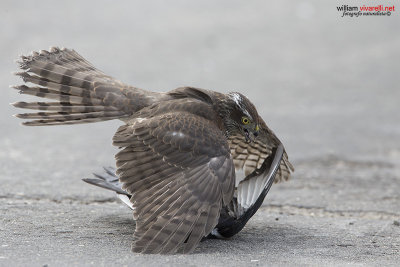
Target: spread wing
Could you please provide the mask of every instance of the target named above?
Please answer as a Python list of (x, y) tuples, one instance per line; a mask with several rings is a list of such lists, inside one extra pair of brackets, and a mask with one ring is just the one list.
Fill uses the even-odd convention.
[(261, 121), (261, 127), (260, 135), (257, 139), (250, 143), (246, 142), (245, 138), (240, 135), (231, 136), (228, 140), (236, 171), (244, 169), (245, 178), (237, 182), (235, 194), (230, 204), (221, 212), (221, 216), (215, 232), (215, 236), (231, 237), (240, 231), (259, 208), (264, 200), (273, 182), (287, 180), (294, 169), (290, 162), (282, 144), (272, 131), (269, 130), (263, 121)]
[[(278, 147), (280, 142), (271, 131), (268, 135), (261, 136), (253, 142), (249, 143), (246, 142), (244, 136), (232, 136), (228, 140), (236, 171), (243, 169), (245, 176), (244, 180), (240, 181), (237, 187), (237, 195), (238, 203), (244, 208), (248, 208), (257, 200), (264, 188), (267, 182), (265, 174), (261, 173), (257, 175), (248, 176), (254, 172), (258, 172), (267, 158), (271, 155), (274, 148)], [(279, 163), (279, 167), (276, 172), (275, 177), (275, 182), (286, 180), (288, 180), (290, 176), (290, 172), (294, 170), (293, 165), (289, 162), (288, 157), (285, 151), (283, 151), (282, 159)], [(262, 137), (268, 136), (269, 140)]]
[(117, 171), (124, 188), (131, 196), (136, 221), (135, 240), (132, 248), (134, 252), (155, 253), (191, 252), (197, 245), (203, 237), (208, 235), (217, 224), (222, 205), (227, 205), (231, 200), (233, 195), (235, 175), (234, 166), (226, 139), (213, 122), (202, 117), (185, 112), (174, 112), (146, 118), (138, 118), (131, 121), (126, 125), (120, 127), (114, 137), (114, 145), (124, 148), (116, 155), (117, 165)]
[(222, 210), (220, 219), (215, 231), (212, 233), (217, 236), (230, 237), (241, 231), (251, 217), (252, 217), (262, 204), (272, 185), (276, 176), (276, 174), (283, 156), (284, 149), (282, 144), (280, 144), (272, 150), (271, 154), (264, 161), (259, 169), (257, 169), (246, 177), (238, 186), (237, 191), (247, 191), (250, 185), (251, 184), (256, 181), (257, 185), (256, 186), (262, 191), (257, 195), (253, 194), (252, 199), (247, 202), (240, 198), (234, 197), (229, 206)]
[[(265, 142), (262, 138), (258, 138), (253, 142), (247, 143), (245, 139), (242, 135), (235, 135), (230, 137), (228, 141), (229, 145), (233, 158), (236, 170), (239, 170), (243, 169), (246, 177), (256, 169), (260, 168), (265, 159), (272, 153), (272, 149), (277, 146), (281, 142)], [(282, 160), (279, 168), (276, 175), (275, 182), (279, 182), (287, 180), (290, 178), (290, 173), (295, 170), (290, 162), (289, 162), (287, 153), (284, 151)]]

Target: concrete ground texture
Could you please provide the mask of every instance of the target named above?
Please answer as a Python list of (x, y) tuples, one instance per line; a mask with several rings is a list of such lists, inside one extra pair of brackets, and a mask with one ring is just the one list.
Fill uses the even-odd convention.
[[(400, 15), (395, 10), (390, 17), (342, 17), (336, 7), (344, 4), (362, 6), (366, 1), (350, 1), (337, 3), (333, 1), (152, 1), (5, 1), (0, 2), (0, 86), (0, 266), (256, 266), (295, 265), (340, 266), (344, 265), (397, 266), (400, 262), (400, 36)], [(47, 127), (24, 127), (12, 115), (23, 111), (12, 107), (8, 103), (33, 99), (19, 94), (8, 86), (22, 82), (10, 73), (17, 70), (16, 57), (34, 50), (47, 49), (54, 45), (73, 48), (106, 73), (132, 85), (154, 91), (165, 91), (187, 85), (224, 92), (238, 91), (248, 96), (256, 106), (260, 114), (282, 141), (296, 170), (290, 181), (273, 186), (262, 207), (239, 234), (228, 240), (206, 240), (190, 255), (142, 255), (132, 253), (130, 249), (134, 227), (131, 211), (110, 192), (85, 184), (80, 180), (105, 166), (114, 165), (114, 155), (118, 150), (111, 145), (111, 138), (122, 121), (112, 121), (86, 125)]]

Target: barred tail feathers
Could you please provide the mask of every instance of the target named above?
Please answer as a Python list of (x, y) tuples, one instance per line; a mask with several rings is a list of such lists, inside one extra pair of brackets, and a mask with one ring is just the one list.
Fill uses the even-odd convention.
[(97, 69), (76, 52), (68, 49), (61, 49), (53, 47), (48, 51), (33, 52), (31, 56), (22, 56), (18, 62), (20, 68), (24, 71), (16, 73), (25, 82), (36, 86), (22, 85), (12, 87), (20, 91), (20, 93), (54, 100), (56, 102), (18, 102), (11, 104), (15, 107), (38, 110), (42, 112), (17, 114), (16, 116), (23, 119), (32, 119), (22, 123), (26, 125), (35, 126), (47, 125), (76, 124), (102, 121), (126, 117), (143, 107), (149, 104), (148, 91), (126, 85), (105, 74)]

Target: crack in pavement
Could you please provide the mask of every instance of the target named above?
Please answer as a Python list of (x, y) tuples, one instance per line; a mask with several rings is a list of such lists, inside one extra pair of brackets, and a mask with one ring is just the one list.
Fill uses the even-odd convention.
[(42, 202), (44, 201), (56, 203), (79, 204), (86, 204), (84, 205), (93, 204), (97, 204), (115, 202), (120, 202), (116, 197), (100, 198), (89, 198), (91, 197), (86, 198), (82, 196), (67, 196), (53, 197), (46, 195), (33, 195), (29, 196), (24, 194), (7, 194), (5, 195), (0, 195), (0, 200), (4, 199), (9, 202), (16, 201), (20, 201), (29, 203), (36, 202)]
[(260, 210), (264, 210), (268, 212), (272, 212), (293, 215), (299, 215), (315, 217), (328, 217), (332, 218), (337, 217), (360, 218), (365, 219), (375, 219), (396, 220), (400, 220), (400, 214), (392, 212), (383, 211), (365, 210), (330, 210), (323, 207), (317, 207), (298, 205), (287, 205), (289, 204), (282, 205), (272, 204), (268, 204), (261, 207)]
[[(396, 220), (396, 221), (400, 220), (400, 214), (394, 212), (367, 210), (330, 210), (323, 207), (283, 204), (285, 205), (271, 204), (266, 204), (260, 207), (260, 211), (271, 212), (290, 215), (301, 215), (311, 217), (327, 217), (331, 218), (338, 217), (356, 218), (367, 219), (375, 219)], [(9, 194), (5, 195), (0, 195), (0, 200), (7, 199), (11, 205), (15, 201), (26, 203), (39, 202), (45, 201), (60, 204), (80, 204), (87, 205), (92, 204), (115, 203), (119, 203), (120, 201), (117, 197), (99, 198), (86, 198), (79, 196), (69, 196), (53, 198), (46, 195), (35, 195), (29, 196), (21, 194)]]

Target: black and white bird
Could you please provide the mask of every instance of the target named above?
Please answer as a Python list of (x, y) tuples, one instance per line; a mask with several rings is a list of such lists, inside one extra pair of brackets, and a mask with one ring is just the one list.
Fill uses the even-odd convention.
[(76, 52), (69, 49), (52, 48), (48, 51), (33, 52), (31, 56), (22, 56), (18, 64), (22, 71), (17, 73), (28, 85), (13, 86), (21, 93), (53, 100), (52, 102), (19, 102), (12, 104), (19, 108), (39, 110), (39, 112), (18, 114), (18, 118), (27, 119), (23, 125), (36, 126), (76, 124), (118, 119), (124, 121), (113, 137), (113, 144), (121, 149), (116, 155), (116, 169), (106, 167), (104, 172), (84, 181), (114, 191), (132, 209), (136, 225), (132, 250), (141, 253), (187, 253), (193, 251), (203, 238), (213, 236), (223, 238), (231, 237), (240, 231), (259, 208), (273, 183), (288, 179), (293, 168), (282, 144), (258, 114), (254, 105), (243, 95), (236, 92), (225, 94), (193, 87), (183, 87), (164, 93), (152, 92), (127, 85), (101, 72)]

